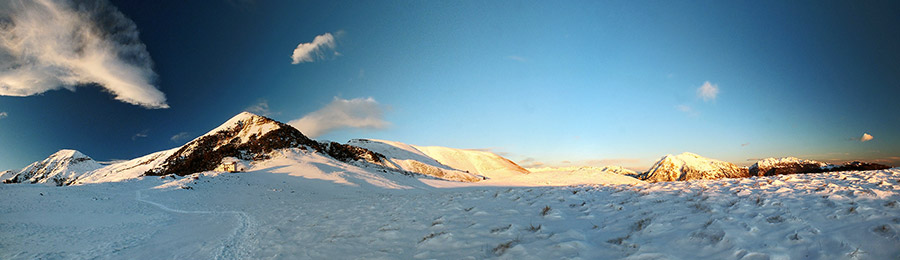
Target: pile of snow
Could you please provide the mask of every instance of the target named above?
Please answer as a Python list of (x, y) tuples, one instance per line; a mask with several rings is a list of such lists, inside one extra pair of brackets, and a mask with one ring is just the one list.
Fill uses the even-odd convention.
[(474, 173), (463, 170), (456, 169), (441, 163), (425, 154), (416, 147), (408, 144), (397, 142), (381, 140), (363, 139), (353, 139), (348, 142), (349, 145), (363, 148), (383, 155), (387, 161), (386, 166), (394, 169), (427, 175), (443, 179), (450, 180), (468, 182), (475, 182), (483, 180), (485, 178)]
[(67, 149), (63, 149), (51, 155), (47, 158), (41, 161), (33, 163), (14, 174), (10, 172), (2, 175), (9, 176), (2, 180), (5, 183), (41, 183), (54, 184), (58, 186), (66, 185), (70, 184), (83, 175), (104, 166), (78, 151)]
[(731, 163), (707, 158), (691, 153), (686, 152), (676, 156), (670, 154), (665, 156), (655, 163), (648, 172), (641, 175), (640, 179), (650, 182), (682, 181), (693, 180), (704, 180), (724, 178), (733, 178), (750, 177), (746, 168), (739, 167)]
[(822, 172), (824, 168), (828, 166), (828, 164), (821, 162), (810, 160), (801, 159), (794, 157), (784, 157), (782, 158), (766, 158), (758, 161), (753, 165), (749, 167), (749, 174), (752, 176), (769, 176), (786, 174)]

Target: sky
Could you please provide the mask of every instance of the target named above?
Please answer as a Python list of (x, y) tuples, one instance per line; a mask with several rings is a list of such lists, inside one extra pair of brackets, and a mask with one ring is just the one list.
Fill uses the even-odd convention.
[(0, 3), (0, 169), (18, 169), (64, 148), (76, 149), (100, 161), (129, 159), (182, 145), (245, 110), (288, 123), (316, 139), (344, 142), (356, 138), (384, 139), (413, 144), (490, 150), (526, 166), (593, 166), (616, 165), (645, 170), (664, 155), (689, 152), (746, 166), (761, 158), (790, 156), (832, 162), (863, 160), (900, 166), (900, 27), (900, 4), (896, 1), (332, 1), (125, 1), (13, 0)]

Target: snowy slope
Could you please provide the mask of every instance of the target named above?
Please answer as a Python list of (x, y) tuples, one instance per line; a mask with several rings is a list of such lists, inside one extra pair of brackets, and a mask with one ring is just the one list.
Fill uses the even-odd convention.
[(180, 148), (171, 149), (154, 153), (130, 160), (112, 164), (88, 173), (76, 180), (75, 184), (101, 183), (106, 182), (118, 182), (137, 178), (143, 176), (148, 171), (155, 169), (160, 169), (166, 159), (176, 152)]
[(482, 177), (473, 173), (460, 170), (447, 166), (430, 157), (419, 150), (414, 146), (398, 142), (381, 140), (361, 139), (353, 139), (348, 142), (349, 145), (360, 147), (384, 155), (388, 162), (386, 166), (395, 169), (417, 173), (432, 176), (443, 179), (450, 180), (468, 182), (475, 182), (483, 180)]
[(707, 158), (691, 153), (686, 152), (678, 155), (666, 155), (653, 165), (649, 171), (639, 177), (645, 181), (654, 182), (700, 180), (727, 178), (749, 177), (748, 170), (745, 168), (739, 167), (731, 163)]
[(80, 152), (75, 150), (63, 149), (51, 155), (47, 158), (41, 161), (32, 163), (3, 181), (5, 183), (44, 183), (58, 185), (66, 185), (70, 184), (83, 175), (104, 166)]
[(493, 153), (484, 151), (460, 149), (436, 146), (412, 146), (415, 148), (444, 165), (457, 169), (484, 176), (488, 178), (500, 178), (520, 175), (529, 173), (527, 170), (507, 159)]

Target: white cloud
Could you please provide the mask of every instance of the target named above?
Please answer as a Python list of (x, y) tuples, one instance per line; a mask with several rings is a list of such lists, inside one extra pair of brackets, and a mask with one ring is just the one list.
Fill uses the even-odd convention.
[(295, 48), (291, 57), (292, 59), (292, 64), (296, 64), (304, 62), (312, 62), (325, 56), (325, 50), (329, 49), (333, 51), (336, 56), (341, 54), (333, 50), (336, 48), (334, 37), (331, 33), (325, 33), (325, 34), (316, 36), (311, 43), (301, 43)]
[(183, 141), (191, 138), (191, 135), (187, 132), (181, 132), (177, 134), (172, 136), (170, 139), (171, 141), (176, 142)]
[(266, 99), (259, 99), (257, 103), (253, 105), (246, 108), (245, 107), (245, 111), (253, 113), (258, 115), (265, 116), (270, 116), (271, 114), (268, 103)]
[(310, 113), (299, 119), (293, 120), (288, 123), (296, 128), (306, 135), (312, 138), (322, 135), (333, 130), (345, 128), (381, 129), (387, 127), (391, 124), (383, 119), (383, 114), (384, 108), (372, 98), (357, 98), (348, 100), (335, 97), (333, 101), (324, 107), (316, 111)]
[(8, 113), (6, 112), (0, 112), (0, 119), (2, 119), (8, 117)]
[(103, 1), (84, 1), (77, 4), (67, 1), (38, 0), (34, 1), (8, 0), (0, 2), (0, 96), (29, 96), (63, 88), (74, 91), (77, 86), (97, 84), (113, 95), (116, 100), (149, 108), (168, 108), (164, 94), (153, 85), (156, 75), (152, 68), (152, 61), (144, 45), (139, 39), (136, 25), (113, 6)]
[(139, 138), (144, 138), (148, 137), (149, 129), (146, 129), (142, 131), (133, 135), (132, 138), (133, 141)]
[(858, 139), (862, 142), (864, 142), (869, 141), (874, 139), (875, 138), (871, 135), (867, 133), (864, 133), (860, 139)]
[(681, 104), (683, 105), (678, 105), (674, 107), (679, 111), (683, 112), (689, 115), (690, 116), (698, 116), (699, 114), (699, 112), (695, 111), (691, 106), (685, 105)]
[(527, 158), (522, 160), (517, 163), (519, 165), (523, 167), (524, 168), (536, 168), (545, 166), (545, 163), (530, 157)]
[(703, 99), (704, 101), (715, 100), (719, 92), (719, 89), (717, 85), (712, 84), (708, 81), (706, 81), (702, 86), (697, 89), (697, 96)]

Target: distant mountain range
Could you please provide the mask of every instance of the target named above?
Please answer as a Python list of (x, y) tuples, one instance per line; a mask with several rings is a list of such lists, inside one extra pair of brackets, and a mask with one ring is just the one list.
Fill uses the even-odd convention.
[(20, 170), (0, 172), (0, 179), (4, 183), (43, 183), (61, 186), (75, 184), (121, 181), (145, 176), (184, 175), (221, 169), (223, 164), (237, 161), (251, 163), (268, 160), (279, 151), (287, 149), (302, 153), (315, 153), (339, 163), (362, 165), (386, 172), (464, 182), (478, 182), (491, 179), (515, 177), (531, 173), (560, 172), (594, 174), (599, 173), (629, 176), (650, 182), (697, 180), (836, 171), (886, 169), (890, 166), (871, 163), (855, 162), (842, 165), (833, 165), (790, 157), (764, 159), (749, 167), (739, 167), (731, 163), (707, 158), (691, 153), (664, 156), (647, 172), (639, 173), (616, 166), (525, 169), (510, 160), (490, 152), (433, 146), (418, 146), (386, 140), (354, 139), (345, 144), (312, 140), (293, 127), (266, 117), (246, 112), (242, 112), (205, 134), (179, 147), (149, 154), (135, 159), (106, 164), (102, 164), (76, 150), (64, 149), (39, 162), (35, 162)]

